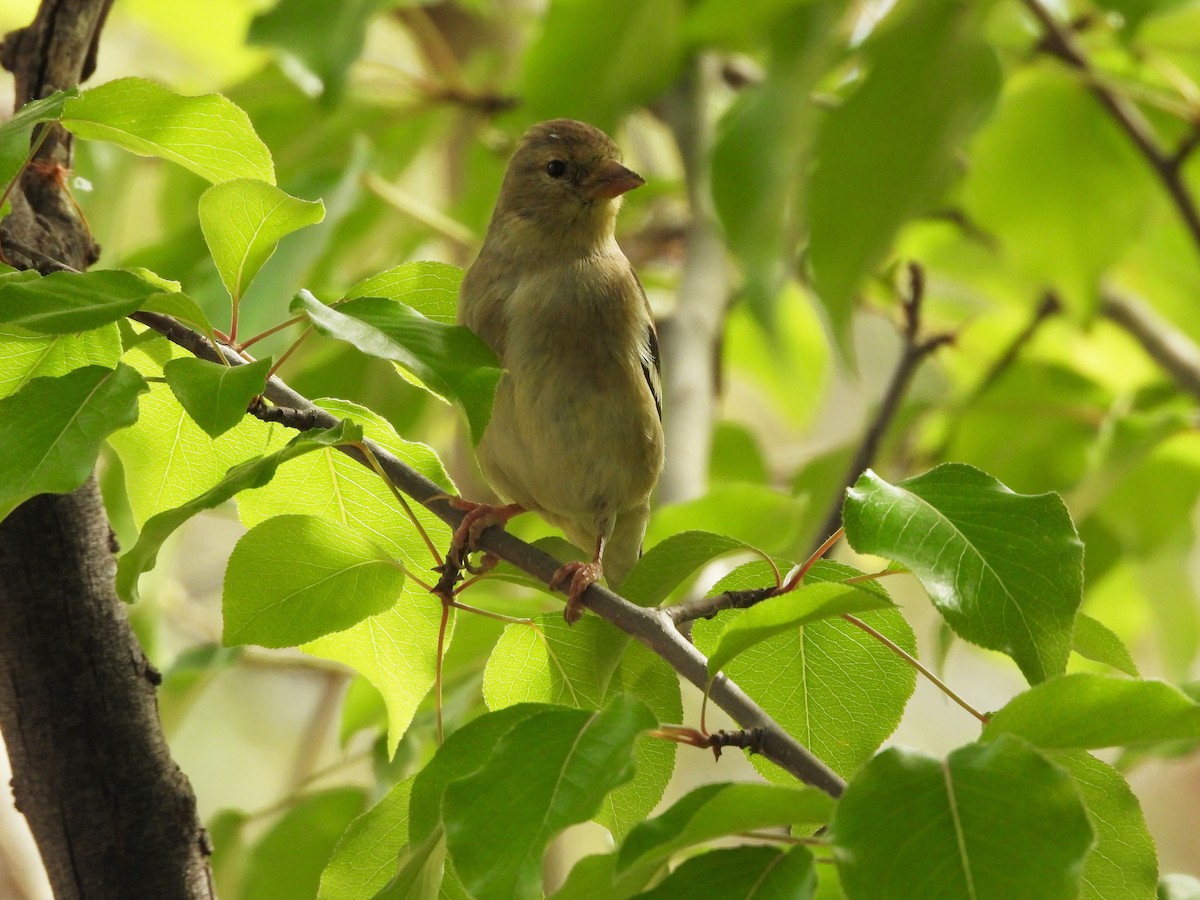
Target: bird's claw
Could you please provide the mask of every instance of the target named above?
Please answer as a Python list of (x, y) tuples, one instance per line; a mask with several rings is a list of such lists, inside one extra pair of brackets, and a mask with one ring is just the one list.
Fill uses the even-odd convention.
[(582, 617), (584, 610), (582, 595), (590, 586), (603, 576), (603, 566), (597, 561), (588, 562), (574, 561), (562, 565), (555, 573), (550, 582), (551, 589), (559, 588), (569, 582), (567, 603), (564, 609), (564, 618), (568, 625), (572, 625)]
[(472, 566), (468, 558), (477, 548), (480, 537), (486, 529), (495, 525), (502, 527), (514, 516), (524, 509), (514, 504), (499, 506), (472, 502), (459, 497), (443, 497), (453, 507), (466, 513), (453, 534), (446, 561), (451, 565), (477, 576), (493, 568), (498, 560), (493, 554), (486, 554), (479, 566)]

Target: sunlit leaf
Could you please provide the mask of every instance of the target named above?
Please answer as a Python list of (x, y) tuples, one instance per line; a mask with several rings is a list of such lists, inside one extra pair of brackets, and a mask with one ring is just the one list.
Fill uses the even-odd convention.
[(270, 518), (251, 529), (236, 543), (225, 574), (223, 602), (225, 644), (253, 643), (269, 647), (294, 646), (332, 632), (341, 631), (394, 605), (403, 587), (404, 575), (393, 559), (366, 538), (327, 519), (299, 514)]
[(228, 365), (195, 358), (181, 358), (168, 361), (163, 370), (171, 390), (192, 419), (211, 437), (218, 437), (233, 428), (246, 414), (247, 407), (252, 399), (262, 393), (272, 361), (269, 357), (244, 365)]
[(261, 268), (271, 256), (282, 238), (298, 229), (319, 223), (324, 217), (325, 211), (322, 201), (309, 201), (293, 197), (266, 181), (248, 179), (234, 179), (215, 184), (202, 195), (199, 202), (199, 217), (204, 236), (226, 288), (235, 302), (239, 301)]
[(59, 376), (32, 379), (18, 392), (0, 400), (0, 520), (22, 502), (40, 493), (66, 493), (81, 486), (93, 469), (102, 442), (111, 432), (134, 423), (138, 415), (138, 395), (146, 390), (146, 383), (137, 372), (122, 364), (113, 369), (90, 365)]
[(79, 89), (73, 88), (68, 91), (58, 91), (46, 97), (26, 103), (19, 110), (0, 125), (0, 193), (11, 182), (30, 153), (33, 130), (39, 123), (55, 121), (61, 116), (67, 98), (77, 96)]
[(246, 490), (261, 487), (269, 482), (280, 465), (303, 454), (361, 437), (361, 430), (343, 425), (327, 431), (310, 431), (299, 434), (284, 447), (274, 453), (245, 462), (231, 468), (224, 479), (207, 491), (181, 506), (156, 514), (145, 523), (135, 545), (119, 559), (115, 587), (127, 602), (137, 602), (137, 576), (155, 566), (157, 553), (166, 539), (186, 521), (203, 510), (214, 508)]
[(885, 596), (851, 585), (826, 582), (803, 585), (782, 596), (768, 598), (756, 604), (734, 619), (720, 632), (717, 643), (708, 658), (708, 676), (710, 680), (734, 658), (754, 646), (774, 636), (793, 631), (800, 627), (829, 617), (891, 607), (891, 601)]
[(1137, 798), (1126, 781), (1116, 770), (1087, 753), (1075, 751), (1052, 755), (1053, 761), (1071, 773), (1085, 805), (1097, 840), (1084, 864), (1081, 898), (1085, 900), (1138, 900), (1154, 897), (1158, 874), (1155, 845)]
[(120, 360), (122, 350), (118, 329), (114, 323), (97, 329), (75, 333), (51, 335), (38, 334), (13, 326), (0, 327), (0, 398), (14, 393), (34, 378), (59, 376), (75, 369), (90, 365), (113, 369)]
[(100, 85), (66, 101), (62, 117), (63, 126), (78, 136), (90, 140), (110, 141), (138, 155), (157, 157), (172, 161), (214, 183), (237, 178), (252, 178), (274, 183), (274, 167), (268, 149), (255, 132), (245, 112), (219, 93), (185, 98), (153, 82), (138, 78), (123, 78)]

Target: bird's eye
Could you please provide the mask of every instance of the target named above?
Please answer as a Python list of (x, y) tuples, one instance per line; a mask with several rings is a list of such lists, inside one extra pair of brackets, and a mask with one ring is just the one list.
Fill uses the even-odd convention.
[(567, 170), (566, 164), (561, 160), (557, 159), (553, 159), (546, 165), (546, 171), (549, 176), (556, 179), (563, 177)]

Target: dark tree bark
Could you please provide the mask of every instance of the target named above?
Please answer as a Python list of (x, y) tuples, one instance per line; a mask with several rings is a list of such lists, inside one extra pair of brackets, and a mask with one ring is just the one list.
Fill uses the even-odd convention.
[[(12, 766), (14, 801), (29, 823), (57, 898), (198, 898), (214, 896), (208, 864), (209, 841), (198, 820), (191, 786), (171, 758), (158, 721), (155, 691), (159, 678), (135, 639), (113, 586), (115, 543), (94, 478), (74, 494), (33, 497), (0, 523), (0, 725)], [(44, 0), (33, 24), (8, 35), (0, 49), (0, 63), (15, 75), (17, 106), (84, 81), (93, 71), (99, 34), (112, 0)], [(37, 266), (3, 241), (9, 237), (45, 256), (83, 270), (99, 253), (67, 192), (63, 175), (71, 167), (71, 136), (55, 125), (12, 196), (13, 212), (0, 226), (0, 241), (10, 262)]]

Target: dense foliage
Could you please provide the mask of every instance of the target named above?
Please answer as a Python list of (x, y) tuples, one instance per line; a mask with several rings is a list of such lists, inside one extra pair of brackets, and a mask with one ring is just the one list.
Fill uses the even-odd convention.
[[(1090, 3), (795, 0), (555, 0), (537, 15), (506, 4), (281, 3), (263, 14), (240, 10), (255, 49), (225, 47), (223, 92), (198, 95), (195, 72), (166, 88), (126, 61), (127, 76), (32, 103), (0, 127), (0, 185), (22, 171), (41, 123), (60, 122), (80, 140), (78, 201), (107, 252), (97, 269), (0, 272), (0, 518), (37, 493), (73, 491), (99, 464), (110, 515), (124, 543), (116, 583), (150, 652), (165, 670), (162, 717), (174, 729), (215, 679), (268, 664), (320, 673), (333, 698), (315, 708), (304, 765), (267, 809), (227, 808), (211, 816), (216, 879), (225, 897), (560, 897), (1141, 898), (1198, 896), (1200, 882), (1160, 876), (1154, 841), (1126, 775), (1145, 761), (1192, 754), (1200, 740), (1200, 618), (1190, 566), (1200, 471), (1194, 407), (1200, 376), (1200, 163), (1200, 4), (1178, 0)], [(463, 452), (482, 433), (500, 372), (485, 345), (454, 323), (457, 287), (489, 215), (512, 141), (530, 122), (566, 114), (612, 130), (649, 186), (630, 195), (620, 234), (662, 320), (667, 416), (701, 415), (702, 440), (668, 448), (668, 486), (623, 595), (569, 628), (532, 555), (514, 555), (440, 599), (432, 591), (454, 517), (434, 495), (484, 493)], [(170, 575), (235, 510), (240, 527), (223, 567), (219, 641), (199, 639), (217, 615)], [(884, 746), (925, 677), (947, 691), (957, 748)], [(608, 850), (569, 861), (547, 879), (543, 856), (563, 829), (593, 820), (612, 835)], [(202, 13), (164, 6), (109, 25), (181, 28)], [(559, 558), (578, 553), (536, 520), (511, 529)], [(735, 781), (697, 745), (756, 750)], [(715, 367), (711, 384), (682, 381), (671, 359)], [(993, 677), (1007, 692), (989, 711), (969, 699)], [(739, 721), (713, 738), (706, 726), (716, 704)], [(334, 710), (340, 747), (320, 767)], [(765, 722), (813, 753), (802, 762)], [(684, 762), (697, 779), (668, 784)], [(701, 479), (679, 479), (700, 454)]]

